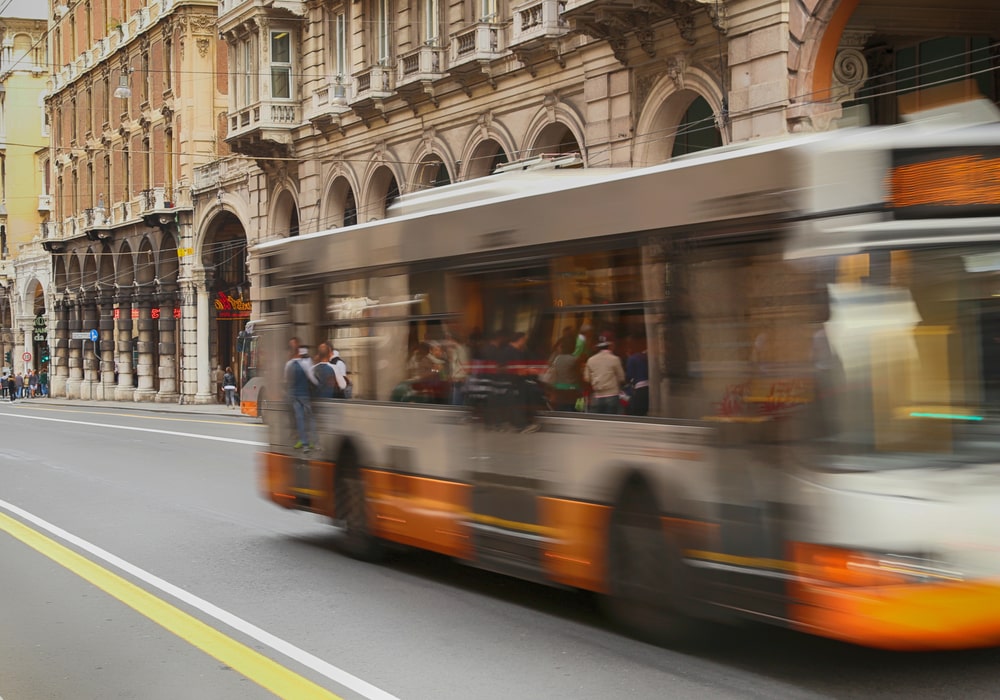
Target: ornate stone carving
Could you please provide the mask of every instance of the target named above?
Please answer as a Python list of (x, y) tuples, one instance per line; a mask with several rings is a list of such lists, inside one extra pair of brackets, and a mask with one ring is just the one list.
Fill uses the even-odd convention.
[(852, 100), (857, 89), (864, 85), (868, 76), (868, 67), (867, 60), (863, 52), (854, 48), (848, 48), (839, 50), (835, 60), (833, 72), (834, 82), (834, 93), (836, 101), (847, 101)]
[(207, 37), (196, 37), (196, 43), (200, 57), (203, 59), (207, 57), (210, 46), (210, 39)]
[(674, 83), (677, 90), (683, 90), (685, 86), (685, 75), (688, 65), (687, 58), (684, 53), (678, 53), (666, 59), (666, 70), (668, 75)]

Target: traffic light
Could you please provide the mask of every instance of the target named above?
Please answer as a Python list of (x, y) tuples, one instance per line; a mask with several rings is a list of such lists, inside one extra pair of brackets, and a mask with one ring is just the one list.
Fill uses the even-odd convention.
[(10, 350), (9, 350), (5, 352), (5, 362), (9, 365), (12, 361), (12, 354)]
[(41, 362), (44, 363), (48, 363), (50, 359), (49, 350), (46, 348), (42, 351), (41, 356)]

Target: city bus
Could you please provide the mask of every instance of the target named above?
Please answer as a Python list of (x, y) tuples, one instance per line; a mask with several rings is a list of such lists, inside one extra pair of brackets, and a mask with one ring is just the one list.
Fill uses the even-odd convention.
[[(328, 340), (351, 367), (354, 398), (312, 401), (315, 435), (299, 437), (290, 403), (275, 392), (266, 409), (269, 446), (260, 453), (260, 489), (275, 505), (330, 517), (350, 555), (374, 559), (387, 545), (423, 548), (493, 572), (599, 594), (612, 618), (636, 636), (674, 644), (722, 623), (756, 620), (862, 645), (897, 650), (969, 648), (1000, 642), (1000, 124), (950, 125), (946, 122), (857, 129), (728, 147), (637, 169), (509, 172), (401, 197), (382, 220), (261, 244), (261, 355), (270, 387), (280, 387), (288, 364)], [(629, 410), (629, 385), (623, 384), (620, 405), (601, 413), (583, 381), (573, 402), (554, 403), (546, 367), (561, 353), (578, 372), (598, 353), (613, 354), (648, 390), (648, 410)]]
[(264, 383), (264, 377), (259, 364), (259, 336), (256, 330), (257, 322), (250, 320), (239, 334), (237, 341), (238, 364), (237, 371), (241, 373), (238, 379), (240, 410), (242, 414), (252, 417), (262, 417), (261, 407), (265, 398)]

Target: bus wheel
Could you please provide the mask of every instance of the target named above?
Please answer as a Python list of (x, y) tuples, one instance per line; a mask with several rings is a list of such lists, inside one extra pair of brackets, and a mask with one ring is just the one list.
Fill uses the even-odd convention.
[(341, 549), (349, 555), (358, 559), (369, 561), (379, 560), (383, 553), (383, 548), (377, 537), (370, 532), (367, 516), (367, 508), (365, 487), (357, 457), (353, 450), (349, 449), (342, 453), (336, 463), (335, 480), (335, 518), (342, 529), (344, 536), (341, 541)]
[(685, 599), (680, 551), (666, 536), (655, 499), (645, 486), (635, 485), (628, 487), (612, 511), (608, 548), (609, 593), (605, 600), (606, 608), (613, 620), (629, 634), (645, 641), (673, 646), (689, 644), (698, 640), (698, 628), (693, 619), (684, 614), (681, 609)]

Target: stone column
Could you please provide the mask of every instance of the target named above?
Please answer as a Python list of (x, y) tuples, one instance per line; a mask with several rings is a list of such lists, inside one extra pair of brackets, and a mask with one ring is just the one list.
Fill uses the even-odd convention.
[(114, 373), (115, 361), (115, 343), (114, 296), (108, 293), (102, 293), (98, 299), (99, 320), (98, 325), (99, 335), (100, 373), (100, 383), (94, 386), (96, 399), (103, 400), (115, 400), (115, 377)]
[(152, 309), (154, 302), (154, 296), (152, 288), (144, 288), (136, 297), (136, 301), (139, 308), (138, 327), (138, 360), (136, 370), (138, 377), (138, 383), (133, 400), (143, 402), (154, 401), (156, 394), (154, 373), (157, 369), (153, 363), (153, 358), (156, 341), (156, 321), (152, 317)]
[(81, 395), (81, 387), (84, 378), (82, 362), (82, 340), (73, 340), (72, 335), (82, 330), (81, 316), (82, 312), (79, 301), (75, 297), (71, 296), (66, 300), (69, 307), (68, 318), (68, 334), (69, 338), (68, 345), (69, 349), (68, 360), (68, 378), (66, 384), (66, 397), (70, 399), (79, 399)]
[(68, 307), (64, 299), (60, 297), (54, 302), (55, 320), (50, 342), (51, 357), (50, 380), (50, 395), (54, 397), (65, 397), (68, 376), (69, 334), (69, 314)]
[(198, 389), (195, 403), (204, 404), (215, 402), (214, 388), (211, 381), (210, 344), (210, 307), (209, 288), (211, 280), (211, 274), (206, 272), (201, 280), (196, 280), (197, 290), (197, 310), (196, 314), (197, 324), (197, 377)]
[(157, 297), (159, 313), (158, 324), (159, 346), (159, 390), (156, 397), (156, 401), (162, 403), (176, 403), (180, 396), (178, 391), (176, 330), (177, 322), (174, 316), (174, 309), (179, 302), (176, 285), (163, 285)]
[(133, 307), (132, 288), (118, 291), (116, 298), (118, 304), (117, 339), (118, 381), (114, 391), (114, 400), (125, 401), (131, 401), (134, 397), (132, 345), (132, 331), (133, 327), (132, 312)]
[[(95, 398), (94, 386), (99, 383), (98, 372), (98, 359), (96, 355), (97, 344), (89, 339), (81, 342), (81, 363), (83, 371), (83, 380), (80, 386), (79, 393), (81, 399), (88, 400)], [(91, 291), (81, 295), (80, 300), (81, 316), (82, 314), (81, 332), (87, 333), (98, 328), (98, 318), (97, 299), (95, 293)]]

